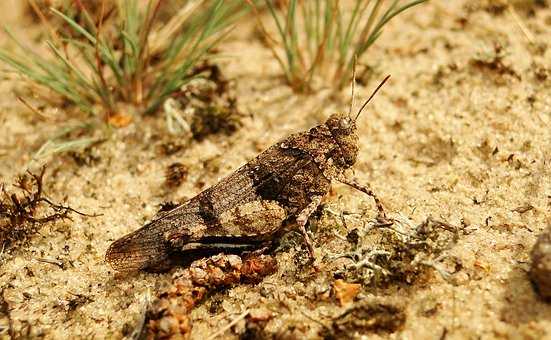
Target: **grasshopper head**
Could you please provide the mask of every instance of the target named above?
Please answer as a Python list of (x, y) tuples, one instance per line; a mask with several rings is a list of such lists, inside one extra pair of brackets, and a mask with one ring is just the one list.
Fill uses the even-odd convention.
[(358, 147), (359, 139), (356, 133), (356, 121), (344, 114), (332, 114), (325, 124), (331, 132), (333, 138), (338, 146), (335, 156), (333, 158), (339, 167), (348, 168), (355, 164), (359, 149)]
[(352, 101), (350, 106), (350, 110), (348, 114), (332, 114), (325, 123), (332, 135), (338, 147), (333, 158), (337, 165), (342, 168), (350, 168), (356, 161), (359, 149), (359, 139), (356, 133), (356, 122), (362, 111), (378, 91), (391, 76), (388, 76), (381, 82), (371, 95), (364, 103), (354, 118), (352, 117), (351, 113), (353, 104), (354, 92), (355, 76), (353, 76), (352, 89)]

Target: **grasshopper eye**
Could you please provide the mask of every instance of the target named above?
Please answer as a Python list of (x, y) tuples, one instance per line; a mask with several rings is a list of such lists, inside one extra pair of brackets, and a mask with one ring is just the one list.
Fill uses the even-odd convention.
[(346, 119), (341, 119), (339, 124), (341, 129), (346, 130), (350, 128), (351, 126), (351, 122), (349, 118), (344, 118)]

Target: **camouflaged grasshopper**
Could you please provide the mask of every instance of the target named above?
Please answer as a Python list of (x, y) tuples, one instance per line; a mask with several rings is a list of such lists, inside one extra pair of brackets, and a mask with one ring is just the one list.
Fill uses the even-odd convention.
[[(119, 271), (158, 270), (170, 264), (171, 255), (192, 256), (205, 251), (218, 251), (231, 252), (257, 249), (272, 243), (287, 226), (296, 224), (303, 236), (310, 252), (313, 257), (313, 246), (305, 228), (308, 218), (317, 208), (328, 191), (333, 180), (346, 184), (374, 198), (380, 217), (385, 218), (383, 206), (371, 189), (346, 176), (344, 171), (355, 164), (359, 149), (356, 122), (361, 112), (390, 76), (387, 76), (362, 106), (354, 118), (351, 114), (352, 102), (348, 114), (335, 114), (330, 116), (326, 122), (307, 131), (295, 134), (272, 146), (215, 185), (205, 190), (189, 200), (166, 212), (162, 212), (146, 225), (114, 242), (107, 251), (106, 258), (113, 268)], [(354, 97), (354, 81), (352, 87), (352, 100)]]

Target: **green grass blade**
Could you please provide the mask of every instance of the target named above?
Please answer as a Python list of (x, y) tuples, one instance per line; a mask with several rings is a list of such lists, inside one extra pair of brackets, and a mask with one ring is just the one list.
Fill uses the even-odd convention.
[(92, 34), (87, 30), (72, 19), (66, 15), (53, 8), (52, 7), (51, 11), (62, 19), (74, 29), (78, 33), (85, 37), (93, 46), (97, 46), (99, 48), (100, 54), (101, 59), (109, 66), (117, 78), (120, 85), (122, 82), (123, 72), (117, 62), (117, 57), (116, 59), (115, 54), (103, 41)]
[(95, 37), (83, 27), (77, 23), (72, 19), (66, 15), (62, 13), (56, 9), (52, 7), (50, 10), (55, 14), (65, 21), (68, 24), (77, 32), (83, 36), (93, 44), (95, 45), (97, 41)]
[(88, 80), (80, 70), (73, 65), (70, 61), (66, 59), (55, 45), (52, 42), (48, 41), (46, 43), (58, 58), (60, 60), (65, 64), (68, 70), (76, 75), (78, 79), (74, 83), (86, 89), (86, 88), (96, 91), (90, 84)]

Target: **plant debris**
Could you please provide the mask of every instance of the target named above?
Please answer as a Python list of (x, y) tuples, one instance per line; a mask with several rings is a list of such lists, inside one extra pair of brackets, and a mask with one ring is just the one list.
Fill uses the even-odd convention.
[(188, 173), (188, 168), (181, 163), (175, 162), (167, 167), (165, 174), (165, 183), (167, 187), (175, 188), (179, 186), (186, 180)]
[(158, 151), (161, 155), (168, 156), (173, 155), (183, 150), (185, 145), (170, 141), (169, 142), (163, 143), (158, 146)]
[(532, 261), (530, 271), (530, 277), (536, 290), (544, 300), (551, 302), (551, 226), (549, 226), (539, 237), (532, 250), (531, 257)]
[(162, 212), (170, 211), (171, 210), (178, 206), (178, 204), (174, 202), (170, 201), (166, 202), (162, 202), (157, 213), (158, 214)]
[(5, 297), (5, 288), (0, 289), (0, 320), (6, 319), (7, 324), (6, 326), (0, 325), (0, 334), (1, 336), (5, 331), (11, 339), (15, 338), (15, 333), (13, 327), (13, 320), (11, 316), (11, 308), (8, 302)]
[(334, 282), (333, 286), (333, 290), (336, 298), (341, 306), (347, 305), (353, 302), (354, 299), (358, 294), (361, 288), (361, 285), (356, 283), (348, 283), (341, 279), (339, 279)]
[(75, 311), (82, 306), (95, 301), (95, 300), (88, 296), (82, 294), (76, 293), (68, 292), (68, 297), (60, 302), (60, 306), (68, 313), (71, 313)]
[(324, 330), (323, 339), (336, 339), (353, 338), (358, 335), (365, 335), (369, 333), (393, 333), (403, 328), (406, 320), (406, 315), (404, 311), (404, 306), (384, 299), (376, 298), (372, 298), (361, 301), (355, 304), (342, 314), (333, 320), (331, 327)]
[(530, 204), (525, 204), (527, 205), (520, 206), (512, 210), (513, 212), (517, 212), (517, 213), (521, 214), (525, 213), (534, 209), (534, 208), (535, 207)]
[[(417, 277), (424, 273), (426, 268), (433, 268), (446, 279), (451, 279), (451, 273), (445, 269), (448, 265), (444, 262), (448, 257), (445, 251), (457, 242), (459, 229), (445, 222), (436, 220), (429, 217), (415, 228), (408, 219), (400, 217), (392, 222), (382, 224), (376, 221), (358, 231), (360, 242), (353, 246), (353, 250), (345, 253), (332, 255), (332, 259), (345, 258), (349, 259), (351, 263), (336, 271), (334, 275), (352, 282), (362, 282), (367, 285), (372, 283), (380, 285), (387, 284), (391, 282), (402, 282), (413, 283)], [(457, 271), (457, 263), (452, 270)]]
[(482, 53), (475, 58), (471, 59), (470, 64), (474, 67), (480, 70), (489, 71), (501, 76), (509, 75), (517, 79), (517, 80), (521, 80), (521, 76), (510, 66), (505, 64), (503, 60), (505, 56), (505, 50), (501, 44), (497, 43), (493, 46), (493, 51), (484, 54)]
[(266, 330), (266, 326), (268, 322), (272, 319), (274, 315), (269, 310), (265, 309), (256, 309), (250, 311), (247, 315), (245, 319), (245, 323), (244, 330), (239, 336), (240, 340), (271, 339), (270, 333)]
[(158, 296), (151, 309), (147, 314), (147, 338), (189, 338), (192, 327), (190, 312), (208, 293), (220, 288), (244, 282), (258, 283), (262, 278), (275, 272), (277, 265), (273, 257), (263, 255), (243, 259), (236, 255), (220, 254), (212, 257), (195, 261), (187, 269), (179, 269), (173, 274), (170, 286), (165, 288)]
[(180, 91), (165, 103), (165, 112), (168, 117), (169, 131), (174, 132), (178, 131), (172, 126), (179, 125), (181, 129), (190, 131), (194, 139), (200, 141), (211, 135), (221, 133), (229, 136), (242, 126), (241, 120), (243, 116), (237, 108), (237, 100), (230, 82), (222, 75), (219, 66), (205, 63), (192, 70), (192, 75), (196, 78), (182, 87)]
[(102, 143), (106, 141), (105, 139), (100, 139), (87, 146), (82, 150), (70, 151), (66, 154), (80, 167), (85, 166), (89, 167), (98, 165), (102, 159), (100, 155), (100, 151), (97, 146)]
[(1, 184), (2, 197), (0, 197), (0, 248), (12, 247), (23, 244), (29, 237), (38, 231), (41, 226), (47, 223), (63, 219), (70, 219), (69, 214), (74, 213), (84, 216), (92, 216), (77, 211), (70, 207), (57, 204), (54, 203), (44, 196), (43, 189), (43, 180), (45, 169), (43, 166), (38, 176), (30, 172), (18, 177), (14, 185), (16, 190), (13, 192), (8, 192), (5, 187)]

